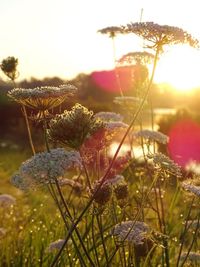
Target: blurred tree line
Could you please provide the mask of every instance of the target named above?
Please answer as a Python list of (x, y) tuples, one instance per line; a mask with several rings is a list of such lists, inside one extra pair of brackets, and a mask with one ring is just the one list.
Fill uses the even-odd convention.
[[(6, 139), (11, 140), (26, 140), (26, 133), (23, 115), (22, 114), (20, 105), (10, 100), (7, 96), (7, 92), (15, 87), (22, 88), (34, 88), (40, 86), (58, 86), (65, 83), (69, 83), (74, 85), (78, 88), (78, 92), (76, 96), (62, 104), (62, 110), (69, 109), (77, 102), (79, 102), (95, 112), (104, 111), (117, 111), (118, 106), (112, 102), (115, 96), (119, 96), (119, 92), (106, 90), (96, 83), (93, 77), (94, 73), (88, 74), (81, 73), (71, 80), (66, 80), (56, 77), (45, 78), (41, 80), (34, 78), (26, 79), (16, 82), (16, 79), (19, 75), (17, 68), (18, 61), (13, 57), (9, 57), (9, 62), (2, 61), (1, 68), (8, 78), (7, 82), (4, 76), (0, 74), (0, 140)], [(178, 92), (173, 88), (166, 84), (160, 84), (158, 85), (154, 84), (150, 96), (153, 108), (187, 108), (193, 112), (199, 113), (200, 92), (200, 88), (189, 92)], [(168, 129), (170, 122), (174, 120), (173, 116), (168, 118), (168, 121), (162, 122), (162, 128), (164, 132), (166, 132), (164, 124)], [(35, 125), (32, 121), (32, 127), (35, 132), (35, 135), (41, 135), (40, 125)], [(134, 85), (124, 92), (126, 96), (134, 96)], [(55, 108), (54, 112), (59, 112)]]

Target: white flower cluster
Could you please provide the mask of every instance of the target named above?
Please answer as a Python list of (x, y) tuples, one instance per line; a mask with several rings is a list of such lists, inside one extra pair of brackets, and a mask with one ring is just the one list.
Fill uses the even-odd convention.
[(159, 166), (162, 170), (170, 174), (172, 174), (178, 177), (180, 177), (182, 176), (180, 167), (172, 160), (168, 157), (165, 155), (161, 153), (155, 153), (147, 156), (151, 159), (153, 159), (154, 164)]
[(0, 197), (0, 207), (7, 207), (15, 204), (16, 200), (13, 196), (6, 194), (1, 194)]
[(59, 97), (65, 95), (71, 96), (72, 95), (77, 91), (77, 88), (75, 86), (68, 84), (64, 85), (62, 85), (58, 87), (53, 87), (47, 86), (37, 87), (32, 89), (20, 88), (15, 88), (8, 92), (8, 96), (12, 98), (17, 101), (18, 101), (31, 98), (54, 98)]
[(188, 181), (189, 182), (183, 182), (181, 185), (185, 190), (190, 192), (196, 195), (196, 196), (200, 197), (200, 186), (198, 186), (193, 184)]
[(139, 131), (133, 134), (137, 138), (143, 138), (149, 141), (155, 141), (162, 144), (167, 144), (169, 141), (169, 137), (164, 134), (160, 132), (147, 129), (146, 129)]
[(189, 253), (185, 252), (181, 255), (181, 260), (184, 260), (187, 256), (187, 259), (191, 261), (191, 262), (195, 262), (198, 263), (196, 262), (200, 263), (200, 253), (194, 252), (190, 252), (188, 256), (186, 255)]
[(91, 137), (94, 133), (100, 130), (105, 128), (102, 120), (98, 119), (93, 116), (93, 112), (88, 110), (87, 108), (78, 103), (74, 105), (71, 111), (64, 111), (64, 113), (58, 115), (50, 121), (50, 128), (48, 132), (50, 139), (54, 141), (57, 141), (70, 147), (75, 149), (79, 149), (86, 139)]
[(124, 221), (126, 222), (122, 222), (114, 226), (113, 233), (111, 233), (115, 236), (118, 236), (121, 241), (127, 241), (135, 244), (136, 245), (140, 245), (144, 243), (147, 237), (150, 233), (150, 227), (146, 224), (144, 222), (138, 221)]
[(48, 252), (51, 252), (55, 250), (60, 250), (63, 245), (65, 241), (64, 239), (60, 239), (51, 243), (50, 244), (48, 248), (47, 249)]
[[(127, 110), (131, 111), (135, 111), (141, 104), (142, 102), (142, 98), (137, 97), (125, 96), (121, 96), (119, 97), (115, 97), (113, 102), (116, 104), (120, 105), (122, 108), (123, 109), (127, 111)], [(145, 106), (147, 105), (147, 101), (145, 101)]]
[(144, 51), (142, 52), (131, 52), (124, 55), (118, 60), (118, 64), (135, 64), (140, 64), (145, 65), (152, 62), (154, 58), (154, 55), (148, 52)]
[(37, 87), (32, 89), (18, 88), (12, 89), (12, 90), (8, 92), (8, 96), (17, 102), (21, 104), (29, 107), (35, 109), (43, 110), (47, 110), (55, 107), (59, 105), (67, 98), (74, 95), (77, 90), (75, 86), (68, 84), (64, 85), (62, 85), (58, 87), (50, 87), (46, 86), (42, 87)]
[(99, 112), (95, 114), (94, 117), (98, 119), (102, 119), (101, 120), (106, 122), (107, 121), (121, 121), (123, 120), (123, 116), (120, 114), (113, 112)]
[(53, 149), (49, 152), (45, 152), (39, 153), (23, 163), (22, 164), (17, 175), (15, 175), (12, 179), (13, 184), (22, 189), (31, 186), (31, 185), (52, 182), (56, 179), (64, 176), (68, 170), (70, 170), (73, 168), (80, 168), (82, 167), (80, 155), (77, 151), (67, 151), (62, 148), (56, 148), (58, 149)]
[(123, 32), (126, 33), (134, 33), (139, 36), (140, 36), (148, 41), (152, 42), (154, 45), (154, 47), (158, 46), (162, 46), (166, 44), (176, 44), (183, 43), (181, 44), (187, 43), (191, 46), (194, 47), (198, 47), (198, 40), (194, 38), (188, 33), (180, 28), (166, 25), (160, 25), (153, 22), (141, 22), (139, 23), (132, 23), (128, 24), (124, 27), (123, 28)]
[(118, 130), (127, 128), (128, 126), (127, 124), (120, 121), (112, 121), (105, 123), (105, 128), (109, 131), (107, 132), (111, 132), (118, 131)]
[(108, 27), (98, 30), (99, 33), (103, 34), (107, 34), (110, 35), (108, 36), (112, 38), (114, 37), (118, 34), (122, 33), (122, 28), (117, 26), (112, 26)]

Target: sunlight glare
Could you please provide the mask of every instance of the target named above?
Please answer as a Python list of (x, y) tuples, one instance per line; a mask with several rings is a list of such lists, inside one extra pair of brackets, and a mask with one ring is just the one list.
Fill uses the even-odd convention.
[(155, 83), (168, 83), (174, 87), (179, 91), (188, 91), (192, 89), (200, 86), (200, 77), (199, 73), (200, 65), (200, 52), (189, 47), (183, 46), (178, 46), (174, 48), (170, 47), (169, 52), (166, 52), (162, 55), (157, 67), (155, 78)]

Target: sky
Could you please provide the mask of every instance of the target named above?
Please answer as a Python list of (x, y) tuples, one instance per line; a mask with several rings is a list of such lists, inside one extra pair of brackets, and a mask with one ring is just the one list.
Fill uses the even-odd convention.
[[(34, 77), (39, 78), (57, 76), (66, 79), (70, 79), (81, 73), (90, 73), (95, 70), (108, 70), (113, 68), (114, 64), (112, 42), (108, 37), (97, 33), (99, 29), (110, 26), (117, 26), (124, 25), (130, 22), (135, 22), (139, 21), (142, 8), (143, 12), (142, 21), (152, 21), (156, 23), (180, 27), (200, 39), (200, 21), (199, 10), (200, 4), (199, 0), (103, 0), (0, 0), (0, 23), (1, 27), (0, 36), (0, 61), (4, 58), (11, 56), (17, 57), (19, 61), (19, 69), (20, 75), (19, 79)], [(200, 85), (200, 52), (188, 47), (186, 48), (175, 48), (169, 47), (159, 64), (156, 78), (158, 82), (170, 82), (189, 86), (192, 82)], [(119, 57), (131, 51), (142, 50), (142, 42), (137, 38), (127, 36), (123, 36), (116, 40), (116, 55)], [(3, 78), (3, 74), (0, 72), (0, 77)]]

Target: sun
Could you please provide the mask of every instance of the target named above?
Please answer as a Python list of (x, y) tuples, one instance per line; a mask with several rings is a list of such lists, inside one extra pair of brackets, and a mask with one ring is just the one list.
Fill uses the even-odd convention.
[(155, 80), (156, 83), (168, 83), (173, 86), (176, 90), (184, 92), (185, 91), (189, 91), (196, 87), (200, 87), (200, 51), (182, 45), (182, 46), (173, 47), (175, 48), (170, 47), (169, 51), (162, 55), (159, 62), (157, 66)]

